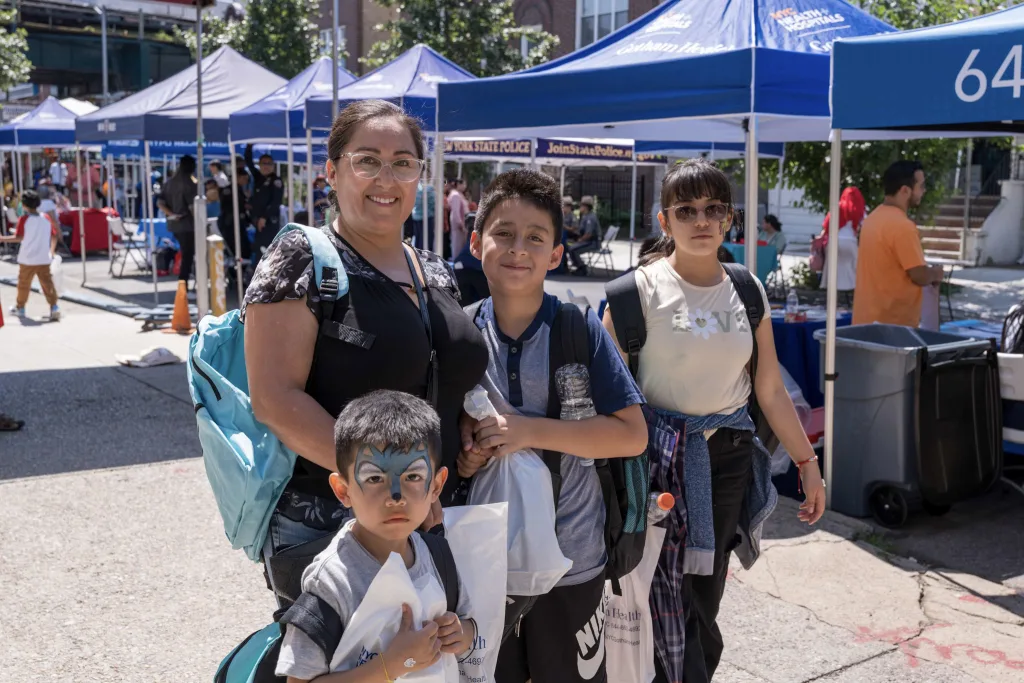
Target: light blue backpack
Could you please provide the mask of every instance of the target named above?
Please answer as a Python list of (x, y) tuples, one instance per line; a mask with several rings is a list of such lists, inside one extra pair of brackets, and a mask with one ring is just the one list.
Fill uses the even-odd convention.
[[(187, 375), (195, 412), (206, 471), (223, 520), (226, 536), (235, 549), (243, 549), (251, 560), (260, 561), (271, 515), (292, 474), (296, 456), (263, 424), (254, 417), (250, 400), (244, 350), (244, 329), (237, 309), (218, 317), (205, 316), (191, 339)], [(290, 223), (280, 230), (275, 241), (291, 230), (303, 230), (311, 247), (316, 282), (322, 301), (333, 311), (333, 304), (348, 293), (348, 280), (340, 256), (328, 236), (320, 229)]]

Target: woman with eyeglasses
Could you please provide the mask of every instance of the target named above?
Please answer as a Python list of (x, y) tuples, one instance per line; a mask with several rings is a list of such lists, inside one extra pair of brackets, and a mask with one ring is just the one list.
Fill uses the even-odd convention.
[[(775, 351), (768, 302), (762, 284), (744, 270), (728, 272), (717, 256), (734, 214), (728, 176), (707, 160), (691, 160), (672, 168), (663, 180), (659, 219), (664, 236), (641, 259), (638, 269), (609, 284), (604, 324), (621, 348), (634, 348), (630, 366), (648, 403), (644, 408), (650, 430), (651, 490), (672, 492), (678, 502), (666, 521), (667, 529), (651, 594), (658, 683), (704, 683), (711, 680), (722, 656), (723, 640), (716, 622), (733, 549), (746, 566), (757, 557), (760, 526), (777, 499), (770, 481), (770, 458), (755, 439), (750, 405), (753, 401), (799, 467), (806, 500), (800, 507), (799, 520), (814, 524), (824, 511), (824, 489), (815, 457), (783, 383)], [(752, 331), (748, 312), (753, 304), (764, 314)], [(753, 382), (747, 368), (756, 349), (756, 366)], [(646, 329), (646, 340), (639, 342), (633, 329)]]
[[(486, 369), (488, 354), (482, 335), (459, 304), (452, 270), (435, 254), (415, 249), (403, 243), (403, 224), (410, 215), (424, 164), (423, 136), (417, 122), (394, 105), (377, 99), (352, 103), (335, 119), (327, 144), (326, 178), (334, 221), (323, 228), (341, 256), (349, 283), (348, 295), (334, 305), (331, 320), (325, 320), (308, 241), (302, 230), (286, 232), (268, 248), (247, 290), (241, 314), (244, 320), (246, 361), (254, 415), (298, 455), (294, 473), (271, 520), (265, 555), (272, 556), (289, 547), (316, 540), (336, 531), (348, 515), (331, 490), (327, 477), (337, 468), (333, 432), (336, 417), (348, 402), (378, 388), (402, 391), (432, 401), (442, 420), (442, 461), (454, 475), (456, 457), (461, 447), (458, 421), (465, 394), (477, 384)], [(451, 475), (445, 490), (450, 493), (456, 477)], [(440, 521), (437, 508), (428, 523)]]

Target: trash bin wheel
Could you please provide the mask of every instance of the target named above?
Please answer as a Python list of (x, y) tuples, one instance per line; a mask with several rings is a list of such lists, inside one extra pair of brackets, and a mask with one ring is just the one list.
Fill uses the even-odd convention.
[(948, 513), (951, 509), (951, 505), (947, 504), (937, 504), (931, 503), (923, 499), (922, 504), (923, 509), (930, 515), (935, 516), (942, 516)]
[(870, 509), (875, 520), (884, 527), (891, 528), (901, 527), (907, 520), (909, 513), (909, 505), (906, 497), (903, 492), (893, 487), (883, 486), (873, 492), (870, 499)]

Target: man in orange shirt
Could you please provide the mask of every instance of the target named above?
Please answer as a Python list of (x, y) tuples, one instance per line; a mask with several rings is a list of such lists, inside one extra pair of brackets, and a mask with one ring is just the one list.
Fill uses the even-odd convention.
[(922, 287), (937, 286), (943, 278), (942, 267), (926, 264), (916, 223), (907, 216), (908, 209), (919, 205), (925, 192), (925, 176), (920, 162), (904, 160), (892, 163), (883, 176), (885, 201), (868, 215), (861, 228), (852, 324), (882, 323), (915, 327), (921, 322)]

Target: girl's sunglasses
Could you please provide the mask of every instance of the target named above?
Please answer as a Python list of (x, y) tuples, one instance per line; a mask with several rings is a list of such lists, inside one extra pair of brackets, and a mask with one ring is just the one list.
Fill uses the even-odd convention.
[(708, 205), (702, 210), (692, 206), (684, 205), (676, 205), (664, 210), (667, 212), (672, 211), (677, 222), (684, 223), (690, 223), (696, 221), (702, 212), (709, 222), (720, 222), (727, 219), (729, 212), (729, 205), (718, 203)]

